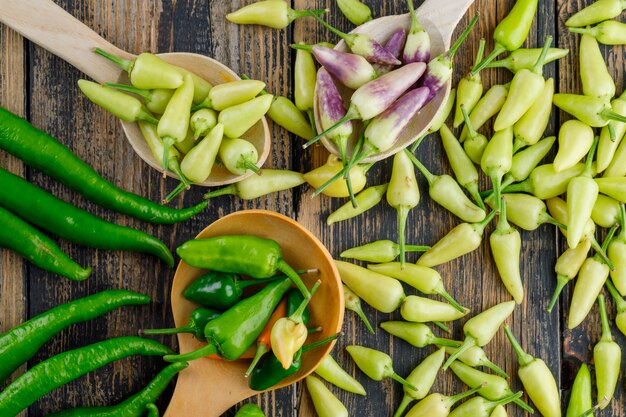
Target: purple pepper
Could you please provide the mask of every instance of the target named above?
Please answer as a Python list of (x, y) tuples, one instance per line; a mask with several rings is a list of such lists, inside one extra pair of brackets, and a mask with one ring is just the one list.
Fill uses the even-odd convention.
[(410, 12), (411, 20), (411, 27), (404, 48), (402, 59), (402, 63), (405, 64), (416, 62), (427, 62), (430, 60), (431, 46), (430, 38), (428, 34), (419, 22), (415, 13), (413, 2), (413, 0), (407, 0), (407, 4)]
[(472, 20), (468, 26), (449, 50), (429, 62), (427, 71), (423, 81), (423, 86), (430, 88), (430, 93), (428, 98), (429, 102), (437, 93), (450, 79), (452, 75), (452, 61), (456, 52), (460, 46), (467, 37), (478, 19), (478, 14)]
[(392, 65), (400, 65), (401, 62), (371, 37), (369, 35), (352, 33), (353, 34), (346, 34), (331, 26), (317, 15), (311, 14), (314, 17), (323, 25), (332, 32), (344, 40), (353, 53), (362, 56), (368, 61), (376, 63)]
[[(332, 126), (340, 120), (346, 115), (346, 110), (340, 93), (327, 70), (323, 67), (318, 70), (316, 84), (317, 109), (322, 131)], [(327, 135), (327, 138), (336, 144), (340, 152), (342, 161), (346, 161), (346, 154), (347, 142), (353, 132), (353, 125), (351, 121), (347, 121)]]
[(355, 90), (364, 84), (378, 77), (378, 74), (370, 63), (361, 56), (349, 53), (339, 51), (319, 45), (308, 45), (294, 44), (290, 46), (295, 49), (303, 49), (312, 52), (317, 61), (333, 76), (340, 82), (347, 87)]
[[(394, 31), (390, 37), (385, 45), (385, 49), (395, 57), (399, 59), (402, 54), (407, 36), (406, 30), (401, 27)], [(378, 64), (374, 66), (374, 67), (378, 74), (381, 75), (390, 71), (394, 69), (395, 66), (389, 65), (384, 65)]]

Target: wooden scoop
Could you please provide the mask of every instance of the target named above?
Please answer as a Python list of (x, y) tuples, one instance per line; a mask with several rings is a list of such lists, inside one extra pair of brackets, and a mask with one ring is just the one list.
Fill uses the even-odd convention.
[[(95, 54), (93, 50), (98, 47), (123, 59), (133, 59), (135, 56), (118, 48), (111, 44), (50, 0), (0, 0), (0, 21), (42, 47), (63, 59), (99, 83), (110, 82), (129, 83), (128, 78), (119, 68), (104, 58)], [(193, 72), (213, 85), (240, 79), (236, 73), (221, 63), (202, 55), (191, 53), (165, 53), (158, 55), (164, 60)], [(263, 118), (242, 136), (256, 147), (259, 156), (258, 167), (262, 166), (270, 153), (271, 137), (266, 120)], [(128, 140), (135, 151), (143, 160), (155, 169), (161, 171), (161, 160), (156, 162), (136, 123), (121, 122)], [(233, 183), (254, 174), (250, 171), (243, 175), (237, 176), (230, 173), (222, 166), (215, 166), (209, 178), (198, 185), (207, 186), (217, 186)], [(170, 177), (177, 178), (172, 172), (166, 172)]]
[[(318, 269), (319, 273), (303, 275), (303, 280), (309, 289), (320, 278), (322, 283), (308, 306), (311, 316), (310, 325), (323, 327), (323, 331), (310, 335), (307, 344), (333, 335), (341, 330), (344, 311), (343, 291), (340, 278), (332, 257), (318, 239), (292, 219), (274, 212), (261, 210), (250, 210), (233, 213), (216, 221), (201, 232), (196, 238), (203, 238), (222, 235), (252, 235), (273, 239), (281, 245), (284, 259), (295, 269)], [(190, 362), (189, 367), (180, 373), (173, 396), (164, 417), (218, 417), (235, 404), (258, 393), (249, 388), (244, 374), (249, 365), (249, 359), (231, 362), (215, 359), (202, 358)], [(175, 273), (171, 296), (172, 309), (176, 326), (185, 326), (192, 311), (198, 306), (183, 297), (184, 288), (207, 271), (192, 267), (181, 261)], [(333, 347), (334, 342), (305, 353), (300, 371), (273, 388), (280, 388), (297, 382), (312, 372)], [(178, 334), (179, 350), (183, 354), (205, 345), (188, 334)]]
[[(431, 59), (448, 50), (451, 43), (451, 38), (458, 23), (474, 0), (426, 0), (416, 11), (418, 20), (431, 37)], [(378, 161), (396, 153), (405, 148), (426, 132), (440, 107), (445, 103), (449, 96), (451, 88), (450, 80), (438, 93), (413, 119), (393, 146), (386, 151), (363, 160), (363, 163)], [(354, 29), (351, 33), (366, 33), (379, 43), (384, 44), (394, 31), (401, 27), (409, 31), (411, 22), (410, 14), (381, 17), (368, 22)], [(338, 156), (340, 155), (339, 150), (333, 142), (324, 137), (320, 140), (328, 151)], [(345, 103), (349, 103), (352, 91), (338, 84)], [(335, 49), (344, 52), (350, 52), (347, 46), (343, 40), (336, 45)], [(316, 127), (319, 132), (323, 132), (316, 107), (315, 112)], [(347, 152), (351, 154), (351, 147), (357, 141), (354, 137)]]

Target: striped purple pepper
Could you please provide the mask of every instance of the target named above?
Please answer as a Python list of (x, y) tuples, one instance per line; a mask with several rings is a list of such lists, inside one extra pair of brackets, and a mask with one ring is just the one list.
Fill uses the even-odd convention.
[[(401, 27), (396, 29), (389, 38), (384, 47), (390, 53), (396, 58), (400, 58), (402, 54), (407, 36), (406, 30)], [(374, 67), (378, 74), (381, 75), (393, 70), (396, 66), (388, 65), (376, 64)]]
[(431, 42), (428, 34), (419, 22), (415, 13), (413, 2), (413, 0), (407, 0), (407, 3), (411, 18), (411, 25), (404, 48), (402, 58), (402, 63), (405, 64), (416, 62), (427, 62), (430, 60), (431, 48)]

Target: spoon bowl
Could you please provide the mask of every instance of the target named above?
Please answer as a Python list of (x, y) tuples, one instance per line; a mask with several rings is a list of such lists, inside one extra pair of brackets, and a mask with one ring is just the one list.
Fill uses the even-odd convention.
[[(458, 23), (474, 0), (450, 0), (443, 2), (439, 0), (426, 0), (416, 11), (416, 15), (420, 23), (429, 35), (431, 42), (431, 60), (449, 49), (452, 35)], [(451, 88), (451, 81), (448, 81), (429, 103), (416, 114), (391, 148), (386, 151), (364, 159), (363, 164), (378, 161), (393, 155), (411, 144), (426, 132), (438, 111), (445, 103), (449, 96)], [(369, 35), (383, 46), (396, 29), (403, 27), (408, 33), (411, 25), (411, 19), (410, 14), (381, 17), (370, 21), (354, 29), (351, 33), (364, 33)], [(334, 142), (330, 141), (327, 137), (322, 137), (321, 142), (328, 151), (340, 157), (339, 150)], [(336, 82), (345, 103), (349, 103), (353, 91)], [(316, 92), (314, 113), (317, 130), (323, 131), (317, 108), (317, 90)], [(361, 132), (356, 128), (353, 136), (349, 142), (348, 149), (349, 155)], [(344, 52), (350, 52), (346, 44), (343, 40), (337, 43), (335, 49)]]
[[(234, 213), (219, 219), (198, 234), (197, 239), (223, 235), (253, 235), (277, 241), (282, 249), (284, 258), (294, 269), (318, 269), (319, 273), (302, 275), (303, 280), (309, 289), (319, 278), (322, 282), (308, 307), (311, 315), (310, 324), (314, 326), (322, 326), (323, 330), (310, 336), (307, 343), (323, 339), (339, 332), (342, 326), (344, 310), (343, 291), (340, 278), (332, 257), (318, 239), (292, 219), (274, 212), (261, 210), (249, 210)], [(250, 360), (227, 361), (216, 359), (203, 358), (189, 362), (189, 367), (179, 374), (177, 384), (164, 417), (187, 417), (191, 416), (218, 417), (235, 404), (258, 393), (248, 387), (244, 374), (249, 365)], [(172, 285), (171, 302), (176, 326), (184, 326), (193, 310), (199, 306), (182, 297), (185, 288), (207, 270), (192, 267), (181, 261), (176, 271)], [(312, 372), (332, 349), (334, 342), (305, 353), (300, 371), (270, 389), (277, 389), (297, 382)], [(180, 353), (186, 353), (205, 345), (188, 334), (178, 334)]]
[[(92, 30), (72, 16), (51, 0), (0, 0), (0, 21), (47, 50), (63, 59), (99, 83), (110, 82), (128, 83), (128, 77), (119, 67), (93, 52), (96, 47), (124, 59), (134, 59), (135, 56), (112, 45)], [(158, 55), (164, 60), (193, 72), (213, 85), (240, 79), (234, 71), (217, 61), (202, 55), (193, 53), (165, 53)], [(263, 118), (242, 136), (254, 145), (259, 155), (257, 166), (261, 167), (269, 155), (271, 142), (271, 138), (267, 121)], [(160, 161), (155, 160), (136, 123), (121, 122), (128, 141), (139, 156), (152, 167), (161, 171)], [(220, 186), (236, 182), (254, 174), (251, 170), (240, 176), (231, 174), (222, 166), (216, 165), (208, 179), (196, 185), (207, 186)], [(167, 175), (176, 179), (176, 175), (168, 171)]]

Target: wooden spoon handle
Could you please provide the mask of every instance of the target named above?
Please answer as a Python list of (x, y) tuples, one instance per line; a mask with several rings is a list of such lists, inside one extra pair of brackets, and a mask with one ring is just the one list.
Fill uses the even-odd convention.
[(449, 0), (445, 1), (437, 0), (426, 0), (419, 8), (418, 12), (419, 16), (427, 18), (433, 22), (437, 22), (437, 27), (442, 37), (446, 51), (450, 47), (451, 39), (453, 33), (460, 20), (465, 14), (470, 5), (474, 3), (474, 0)]
[(63, 59), (98, 82), (115, 81), (120, 69), (105, 59), (93, 53), (93, 49), (98, 47), (126, 59), (132, 58), (132, 55), (112, 45), (52, 1), (48, 0), (0, 0), (0, 21), (21, 34), (25, 37)]

